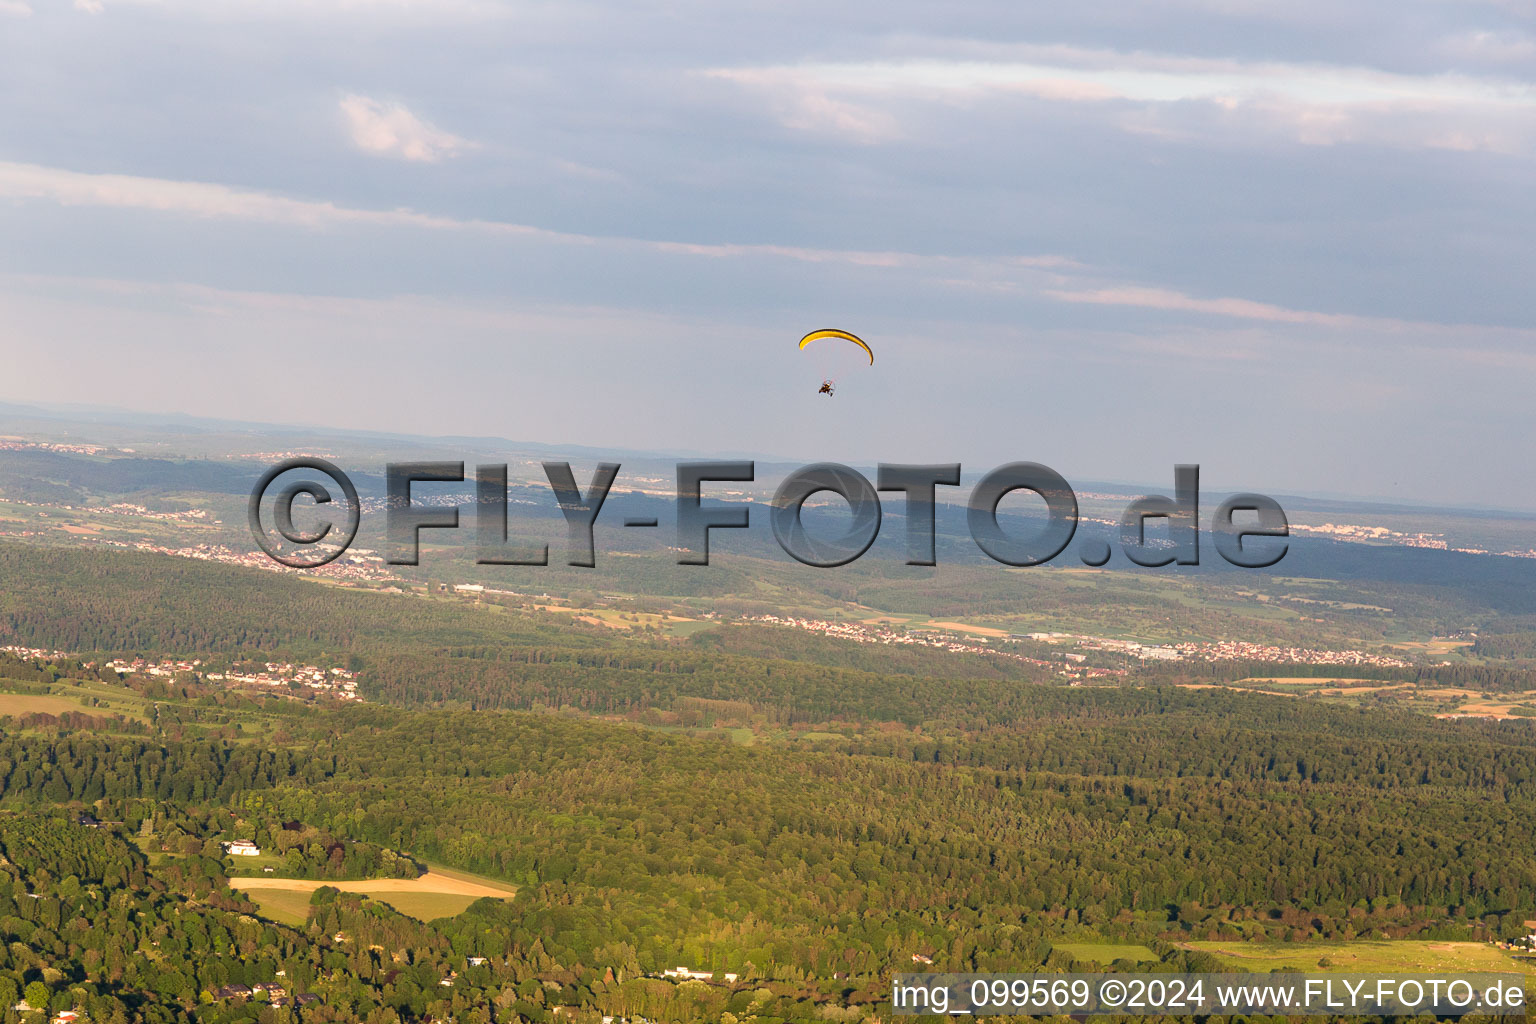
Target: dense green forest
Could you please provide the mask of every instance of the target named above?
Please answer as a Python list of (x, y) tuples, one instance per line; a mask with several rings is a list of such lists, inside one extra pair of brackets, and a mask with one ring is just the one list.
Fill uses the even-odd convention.
[[(1536, 913), (1536, 733), (1526, 721), (1440, 721), (1427, 715), (1178, 685), (1278, 671), (1275, 663), (1152, 664), (1106, 685), (1066, 687), (1048, 666), (993, 656), (852, 644), (801, 631), (702, 620), (687, 637), (615, 630), (540, 609), (323, 586), (286, 576), (148, 555), (0, 546), (0, 639), (76, 652), (74, 657), (0, 657), (0, 1020), (77, 1007), (101, 1021), (598, 1021), (603, 1015), (655, 1021), (855, 1021), (884, 1015), (890, 977), (925, 956), (940, 970), (1071, 968), (1074, 942), (1136, 942), (1155, 952), (1157, 970), (1214, 968), (1188, 941), (1492, 940), (1522, 934)], [(427, 923), (326, 885), (286, 925), (230, 885), (232, 874), (308, 880), (413, 879), (430, 863), (515, 885), (516, 893)], [(279, 658), (357, 670), (366, 704), (225, 689), (207, 670)], [(1497, 690), (1532, 689), (1531, 675), (1515, 661), (1351, 670), (1352, 675)], [(103, 654), (203, 657), (203, 669), (122, 678), (102, 665)], [(658, 975), (681, 963), (717, 976), (680, 984)], [(255, 840), (262, 859), (225, 858), (222, 843)], [(1297, 665), (1285, 673), (1326, 678), (1338, 668)], [(1520, 657), (1520, 641), (1490, 639), (1490, 649)]]
[[(0, 835), (16, 889), (48, 896), (0, 916), (0, 925), (33, 952), (0, 964), (19, 991), (41, 982), (53, 1000), (122, 1009), (134, 1019), (237, 1018), (256, 1005), (201, 997), (229, 980), (272, 982), (279, 962), (322, 1001), (283, 1010), (313, 1020), (452, 1012), (544, 1021), (555, 1004), (614, 1014), (642, 999), (652, 1019), (701, 1020), (726, 1012), (766, 1020), (813, 1019), (826, 1004), (876, 1011), (888, 976), (918, 952), (951, 969), (1011, 969), (1065, 962), (1051, 944), (1087, 935), (1157, 943), (1171, 966), (1199, 958), (1171, 944), (1183, 938), (1492, 938), (1516, 933), (1536, 907), (1536, 739), (1522, 723), (1454, 723), (1203, 690), (1031, 688), (1029, 711), (1009, 726), (892, 729), (846, 742), (752, 746), (552, 713), (287, 705), (267, 741), (190, 738), (169, 700), (164, 721), (184, 737), (120, 735), (57, 720), (0, 736)], [(520, 885), (512, 902), (484, 901), (461, 917), (423, 926), (356, 897), (318, 895), (307, 929), (261, 924), (224, 884), (216, 840), (251, 836), (271, 844), (287, 820), (362, 850), (397, 850)], [(737, 986), (682, 989), (643, 977), (678, 963), (741, 975)], [(466, 969), (468, 955), (496, 957), (496, 966), (444, 993), (422, 980)], [(189, 953), (256, 945), (238, 965)], [(83, 808), (115, 825), (98, 832), (67, 820)], [(363, 932), (389, 935), (383, 951), (359, 955)], [(90, 926), (118, 914), (109, 942)], [(161, 957), (144, 953), (145, 935), (159, 935)]]

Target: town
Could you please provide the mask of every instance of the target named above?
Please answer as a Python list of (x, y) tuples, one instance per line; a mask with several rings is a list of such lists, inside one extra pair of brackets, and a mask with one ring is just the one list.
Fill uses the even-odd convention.
[[(1261, 662), (1309, 665), (1366, 666), (1385, 668), (1409, 668), (1411, 663), (1401, 658), (1355, 650), (1333, 650), (1277, 646), (1243, 641), (1185, 642), (1157, 645), (1128, 640), (1059, 632), (1036, 632), (974, 637), (927, 627), (905, 630), (884, 625), (765, 614), (743, 618), (748, 621), (800, 629), (859, 643), (920, 646), (957, 653), (989, 655), (1054, 668), (1053, 662), (1000, 649), (990, 645), (1016, 639), (1078, 648), (1061, 654), (1067, 662), (1083, 662), (1087, 657), (1079, 651), (1093, 651), (1117, 654), (1143, 661)], [(1123, 670), (1101, 669), (1097, 674), (1123, 674)]]

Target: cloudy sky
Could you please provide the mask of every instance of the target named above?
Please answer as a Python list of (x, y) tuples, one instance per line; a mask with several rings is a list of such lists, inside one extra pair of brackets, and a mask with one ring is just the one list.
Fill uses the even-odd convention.
[[(1536, 288), (1536, 4), (1533, 0), (1039, 4), (539, 0), (0, 0), (0, 400), (89, 403), (245, 419), (665, 450), (734, 450), (809, 459), (1050, 463), (1070, 478), (1161, 481), (1177, 460), (1202, 463), (1208, 481), (1284, 493), (1338, 493), (1536, 509)], [(834, 400), (814, 395), (823, 365), (794, 348), (801, 333), (827, 325), (857, 331), (876, 347), (876, 366), (843, 374)]]

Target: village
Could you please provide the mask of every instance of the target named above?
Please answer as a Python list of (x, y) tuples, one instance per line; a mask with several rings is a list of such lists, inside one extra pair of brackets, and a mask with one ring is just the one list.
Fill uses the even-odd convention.
[(1004, 658), (1052, 668), (1051, 662), (995, 649), (981, 642), (959, 639), (956, 635), (938, 632), (909, 632), (892, 629), (888, 627), (837, 621), (762, 614), (745, 617), (745, 621), (792, 627), (858, 643), (913, 646), (937, 649), (954, 653), (977, 654)]
[(293, 689), (298, 688), (319, 692), (341, 700), (358, 701), (356, 674), (341, 668), (322, 668), (312, 665), (298, 665), (286, 662), (263, 662), (259, 671), (237, 672), (231, 669), (211, 672), (203, 670), (201, 660), (164, 660), (151, 663), (139, 657), (131, 661), (120, 658), (106, 662), (104, 666), (124, 677), (134, 675), (169, 678), (184, 674), (195, 674), (208, 682), (222, 682), (230, 685)]
[[(162, 679), (184, 678), (244, 687), (256, 687), (273, 690), (282, 695), (305, 693), (347, 701), (360, 701), (357, 674), (339, 667), (325, 668), (313, 665), (284, 662), (262, 662), (256, 670), (236, 671), (232, 668), (209, 672), (202, 659), (163, 659), (154, 661), (143, 658), (116, 657), (100, 664), (124, 678), (135, 676)], [(41, 660), (73, 658), (78, 656), (66, 652), (16, 645), (0, 646), (0, 651), (22, 659)], [(97, 668), (96, 661), (83, 661), (85, 668)]]
[[(991, 644), (1006, 640), (1024, 640), (1078, 649), (1061, 651), (1064, 662), (1081, 663), (1087, 659), (1081, 651), (1112, 653), (1144, 661), (1196, 661), (1205, 662), (1240, 661), (1293, 664), (1394, 668), (1409, 668), (1411, 663), (1398, 657), (1352, 650), (1332, 650), (1278, 646), (1242, 641), (1191, 642), (1157, 645), (1128, 640), (1059, 632), (1014, 633), (996, 637), (974, 637), (933, 629), (902, 630), (886, 625), (765, 614), (746, 617), (742, 620), (791, 627), (859, 643), (918, 646), (957, 653), (989, 655), (1047, 667), (1060, 668), (1061, 664), (996, 648)], [(1124, 669), (1103, 669), (1089, 670), (1101, 675), (1124, 674)], [(1070, 665), (1063, 674), (1073, 674)]]

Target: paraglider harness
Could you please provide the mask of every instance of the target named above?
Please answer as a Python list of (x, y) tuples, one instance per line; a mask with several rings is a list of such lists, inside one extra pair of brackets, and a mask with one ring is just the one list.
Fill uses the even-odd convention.
[(835, 391), (835, 384), (831, 379), (825, 379), (822, 384), (817, 394), (825, 394), (829, 396), (833, 395)]

